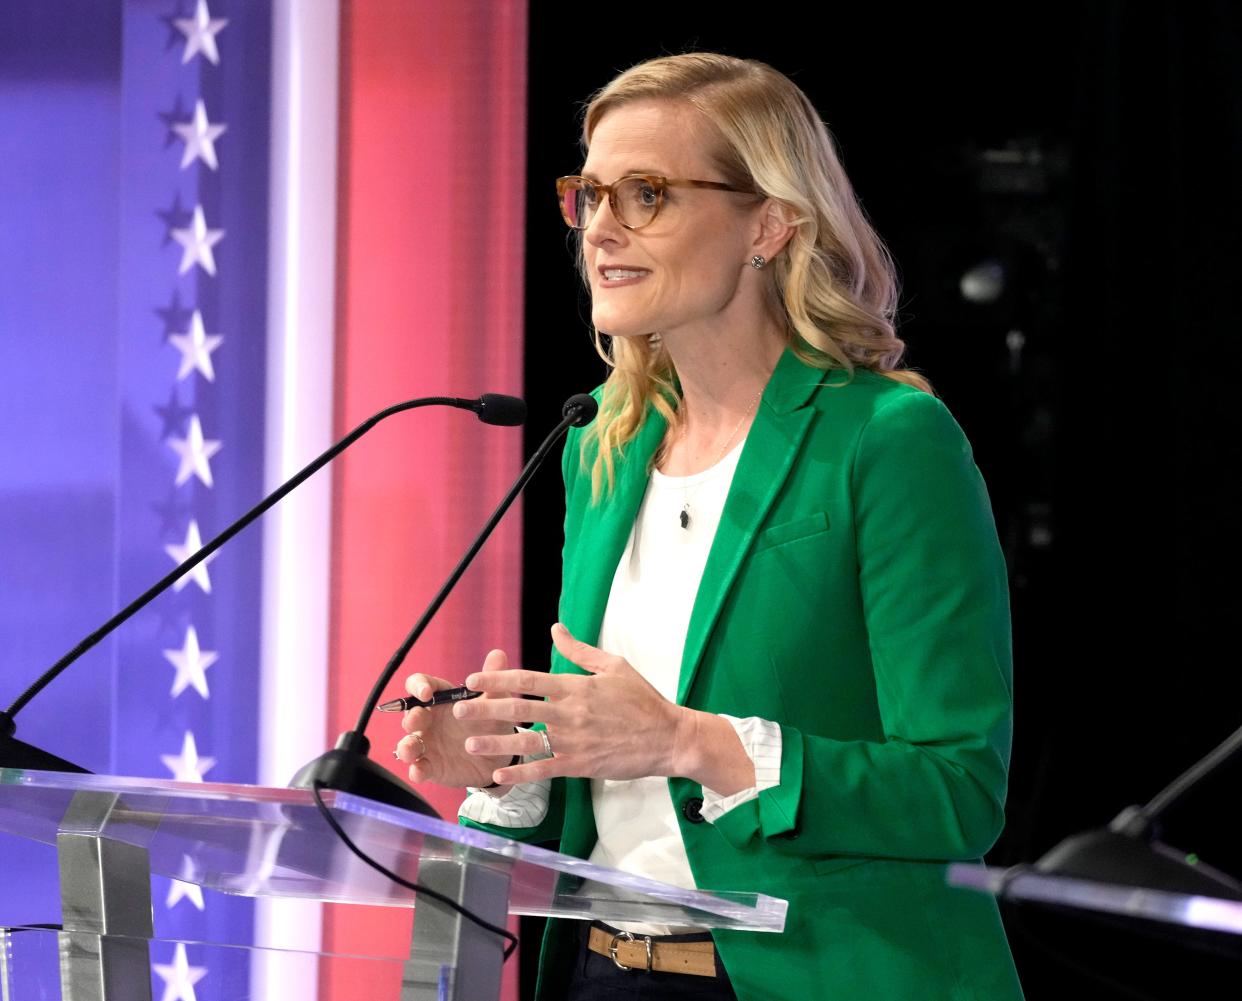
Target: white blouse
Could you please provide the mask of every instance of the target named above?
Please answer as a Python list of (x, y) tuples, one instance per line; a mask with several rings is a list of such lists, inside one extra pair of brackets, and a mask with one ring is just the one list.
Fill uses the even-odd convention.
[[(744, 441), (708, 470), (678, 478), (654, 471), (614, 576), (597, 646), (626, 660), (669, 701), (675, 701), (691, 611)], [(664, 776), (627, 780), (592, 779), (591, 787), (598, 839), (589, 861), (690, 889), (695, 885), (680, 835), (676, 811)], [(756, 785), (726, 797), (704, 787), (702, 815), (708, 823), (780, 782), (781, 738), (779, 725), (766, 719), (725, 717), (733, 726), (755, 767)], [(473, 789), (458, 814), (472, 821), (510, 827), (535, 827), (547, 812), (548, 781), (518, 785), (499, 798)], [(677, 928), (626, 922), (618, 926), (637, 934), (668, 934)]]

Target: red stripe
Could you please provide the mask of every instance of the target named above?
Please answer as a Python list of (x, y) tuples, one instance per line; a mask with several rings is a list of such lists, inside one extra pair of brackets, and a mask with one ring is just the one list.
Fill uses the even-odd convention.
[[(336, 431), (341, 435), (375, 411), (400, 400), (421, 395), (474, 396), (486, 391), (521, 393), (526, 3), (483, 0), (368, 0), (342, 5)], [(423, 410), (399, 416), (380, 426), (337, 463), (334, 476), (332, 629), (328, 702), (329, 742), (351, 725), (372, 682), (434, 594), (521, 467), (521, 430), (486, 427), (462, 411)], [(459, 682), (496, 645), (516, 654), (519, 648), (520, 511), (513, 510), (423, 636), (397, 678), (421, 669)], [(337, 906), (325, 914), (323, 949), (335, 953), (403, 955), (408, 949), (410, 916), (402, 910)], [(369, 729), (374, 758), (388, 765), (400, 730), (387, 716)], [(356, 998), (356, 984), (335, 976), (327, 963), (321, 997)], [(420, 790), (447, 817), (454, 817), (461, 793), (429, 786)], [(516, 997), (511, 960), (507, 997)]]

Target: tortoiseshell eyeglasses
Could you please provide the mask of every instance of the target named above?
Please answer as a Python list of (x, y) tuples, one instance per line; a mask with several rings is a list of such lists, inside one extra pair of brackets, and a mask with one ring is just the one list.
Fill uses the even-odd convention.
[(670, 187), (688, 187), (751, 194), (755, 192), (720, 182), (688, 179), (672, 179), (657, 175), (632, 174), (620, 178), (610, 184), (599, 183), (581, 176), (573, 175), (557, 178), (556, 185), (561, 214), (567, 225), (576, 230), (583, 230), (589, 225), (599, 207), (601, 195), (606, 195), (612, 214), (625, 229), (638, 230), (650, 224), (657, 216), (664, 201), (665, 190)]

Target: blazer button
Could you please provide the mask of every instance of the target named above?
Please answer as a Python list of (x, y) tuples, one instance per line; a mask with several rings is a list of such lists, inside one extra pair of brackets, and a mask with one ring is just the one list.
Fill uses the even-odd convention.
[(703, 823), (704, 819), (702, 816), (701, 811), (703, 804), (703, 799), (696, 797), (690, 797), (683, 801), (682, 808), (683, 814), (688, 821), (695, 824)]

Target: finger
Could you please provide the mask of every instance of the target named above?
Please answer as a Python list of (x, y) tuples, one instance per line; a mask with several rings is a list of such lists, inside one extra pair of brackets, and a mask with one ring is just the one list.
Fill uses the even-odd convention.
[(564, 709), (556, 702), (515, 698), (494, 698), (457, 702), (452, 710), (454, 716), (459, 719), (504, 721), (512, 723), (529, 722), (564, 723)]
[(427, 750), (425, 739), (421, 733), (414, 732), (404, 737), (396, 744), (396, 752), (398, 759), (407, 764), (412, 764), (426, 757)]
[(504, 651), (499, 649), (492, 649), (486, 656), (483, 663), (482, 670), (486, 672), (497, 671), (501, 671), (509, 669), (508, 658)]
[[(471, 673), (465, 680), (465, 685), (472, 690), (507, 696), (533, 695), (543, 697), (562, 697), (568, 693), (567, 681), (573, 683), (568, 676), (553, 676), (546, 672), (512, 669), (504, 672)], [(470, 705), (464, 701), (455, 705)]]
[(572, 773), (572, 762), (567, 762), (567, 758), (555, 757), (499, 768), (492, 773), (492, 781), (502, 785), (514, 785), (529, 782), (538, 781)]
[(406, 711), (402, 718), (402, 727), (408, 734), (418, 730), (429, 730), (434, 724), (434, 717), (428, 708), (420, 707)]
[(444, 679), (419, 673), (408, 676), (405, 683), (407, 693), (423, 701), (429, 700), (435, 691), (456, 687), (455, 684)]
[(551, 627), (551, 634), (554, 646), (559, 653), (572, 663), (592, 673), (605, 673), (615, 661), (615, 657), (600, 649), (575, 638), (563, 624), (558, 622)]
[(509, 758), (515, 755), (533, 755), (543, 753), (543, 741), (538, 732), (518, 732), (505, 734), (469, 737), (464, 744), (467, 753), (483, 756), (503, 756)]
[(438, 770), (435, 762), (429, 758), (422, 758), (409, 765), (408, 776), (410, 783), (434, 782), (438, 781)]
[(416, 734), (411, 734), (398, 744), (397, 752), (398, 758), (408, 765), (409, 781), (413, 783), (428, 782), (443, 784), (445, 777), (444, 760), (440, 755), (431, 753), (431, 749), (418, 743)]
[[(507, 656), (503, 650), (493, 648), (485, 657), (481, 670), (486, 674), (496, 674), (510, 670)], [(474, 691), (485, 691), (484, 697), (489, 699), (508, 694), (507, 690), (502, 690), (498, 688), (481, 688), (471, 684), (471, 679), (480, 679), (483, 675), (476, 673), (467, 677), (463, 684)]]

